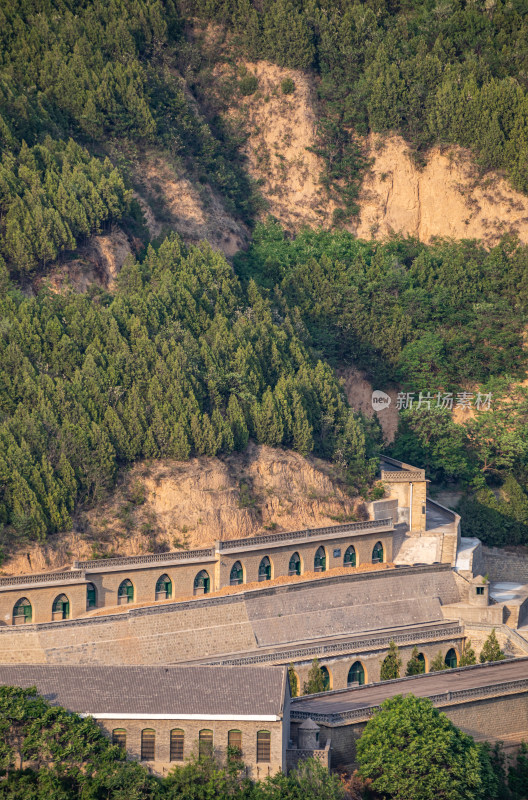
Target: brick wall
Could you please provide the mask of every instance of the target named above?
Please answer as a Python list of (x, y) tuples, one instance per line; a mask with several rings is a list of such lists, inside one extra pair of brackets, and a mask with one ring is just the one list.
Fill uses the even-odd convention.
[(483, 553), (484, 571), (489, 574), (489, 579), (494, 582), (505, 581), (517, 582), (523, 584), (528, 582), (528, 556), (512, 553), (496, 548), (483, 547)]
[[(199, 731), (205, 729), (213, 731), (214, 756), (221, 762), (225, 762), (228, 742), (228, 731), (237, 729), (242, 735), (242, 758), (248, 769), (246, 774), (255, 779), (264, 778), (286, 768), (285, 747), (283, 740), (283, 721), (260, 721), (176, 720), (143, 719), (135, 720), (115, 718), (111, 720), (98, 720), (98, 724), (111, 739), (113, 729), (121, 729), (126, 731), (126, 746), (128, 758), (141, 761), (141, 732), (145, 729), (155, 730), (155, 760), (141, 762), (154, 772), (164, 776), (175, 766), (184, 762), (170, 762), (170, 732), (174, 729), (184, 730), (184, 761), (198, 754)], [(270, 762), (257, 762), (257, 734), (258, 730), (267, 730), (271, 733)], [(288, 727), (286, 723), (284, 732), (286, 736)]]

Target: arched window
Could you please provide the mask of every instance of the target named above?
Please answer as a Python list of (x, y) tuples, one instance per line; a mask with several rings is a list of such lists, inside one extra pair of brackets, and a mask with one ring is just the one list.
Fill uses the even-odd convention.
[(96, 607), (97, 601), (97, 591), (95, 585), (92, 583), (87, 583), (87, 600), (86, 598), (87, 605), (87, 610)]
[(271, 579), (271, 563), (269, 557), (265, 556), (261, 561), (259, 566), (258, 577), (258, 581), (266, 581)]
[(199, 758), (211, 758), (213, 755), (213, 730), (204, 729), (199, 732)]
[(172, 582), (168, 575), (164, 574), (158, 579), (156, 584), (155, 591), (155, 599), (158, 600), (170, 599), (172, 596)]
[(350, 545), (345, 552), (344, 559), (344, 567), (356, 567), (356, 552), (354, 546)]
[(52, 620), (59, 620), (68, 619), (70, 615), (70, 606), (68, 598), (65, 594), (60, 594), (54, 601), (52, 607)]
[(381, 542), (377, 542), (374, 547), (372, 553), (372, 563), (382, 563), (384, 559), (383, 547)]
[(350, 668), (348, 674), (347, 681), (347, 685), (349, 686), (357, 684), (361, 685), (365, 685), (365, 672), (363, 666), (360, 661), (356, 661)]
[(330, 690), (331, 686), (331, 677), (328, 669), (325, 665), (320, 667), (323, 679), (324, 691), (326, 691)]
[(446, 654), (445, 659), (445, 663), (449, 668), (453, 668), (457, 667), (458, 663), (457, 655), (455, 650), (451, 647)]
[(423, 675), (426, 671), (426, 664), (425, 657), (423, 653), (418, 653), (417, 658), (417, 659), (420, 663), (421, 667), (421, 672)]
[(241, 758), (242, 754), (242, 732), (239, 730), (229, 730), (228, 733), (228, 748), (230, 748), (229, 757), (233, 760), (237, 760)]
[(243, 570), (242, 565), (240, 561), (236, 561), (233, 565), (231, 569), (230, 576), (230, 585), (239, 585), (243, 583)]
[(264, 763), (269, 763), (271, 759), (270, 757), (271, 753), (271, 736), (269, 731), (265, 730), (257, 731), (257, 762)]
[(146, 761), (155, 761), (155, 731), (152, 729), (144, 729), (141, 733), (141, 760)]
[(292, 555), (289, 561), (289, 570), (288, 575), (301, 575), (301, 562), (299, 554), (296, 552), (292, 554)]
[(134, 601), (134, 588), (132, 582), (128, 579), (123, 580), (118, 589), (118, 604), (126, 604), (130, 603)]
[(32, 607), (30, 601), (26, 598), (22, 598), (18, 600), (13, 609), (13, 625), (31, 623), (32, 621)]
[(196, 576), (194, 582), (194, 594), (196, 595), (209, 593), (210, 589), (210, 578), (208, 572), (202, 569)]
[(126, 730), (119, 728), (112, 731), (112, 744), (120, 747), (126, 750)]
[(326, 570), (326, 553), (324, 547), (320, 546), (317, 550), (315, 555), (314, 562), (314, 570), (317, 571), (321, 571), (321, 572)]
[(184, 731), (180, 729), (173, 729), (170, 733), (170, 761), (184, 761)]

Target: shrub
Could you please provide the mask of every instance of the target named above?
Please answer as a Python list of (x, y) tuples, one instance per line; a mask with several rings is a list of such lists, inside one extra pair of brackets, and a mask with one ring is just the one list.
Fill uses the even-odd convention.
[(289, 78), (284, 78), (281, 83), (281, 90), (284, 95), (286, 95), (294, 93), (296, 87), (293, 79)]
[(248, 96), (254, 94), (258, 87), (258, 78), (253, 74), (249, 73), (241, 78), (238, 85), (240, 93), (244, 96)]

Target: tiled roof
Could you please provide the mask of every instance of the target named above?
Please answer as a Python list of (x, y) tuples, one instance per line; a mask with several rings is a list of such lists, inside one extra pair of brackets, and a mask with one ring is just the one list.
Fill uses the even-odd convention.
[(93, 715), (110, 714), (172, 715), (183, 714), (246, 716), (251, 715), (278, 715), (282, 714), (286, 675), (286, 667), (250, 666), (108, 666), (0, 665), (0, 684), (28, 688), (36, 685), (38, 693), (55, 705), (61, 705), (71, 711)]

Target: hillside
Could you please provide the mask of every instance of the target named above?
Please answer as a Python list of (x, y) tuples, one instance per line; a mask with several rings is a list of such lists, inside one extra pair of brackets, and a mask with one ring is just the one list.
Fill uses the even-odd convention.
[(42, 545), (26, 545), (16, 550), (2, 566), (2, 573), (8, 574), (57, 568), (70, 564), (73, 559), (123, 554), (129, 555), (173, 549), (183, 546), (190, 548), (209, 547), (216, 541), (254, 535), (268, 531), (297, 530), (309, 527), (320, 527), (365, 517), (365, 502), (352, 492), (327, 462), (290, 451), (251, 444), (244, 453), (217, 458), (199, 457), (186, 462), (165, 459), (138, 464), (120, 475), (117, 486), (110, 498), (74, 518), (74, 533), (51, 537)]

